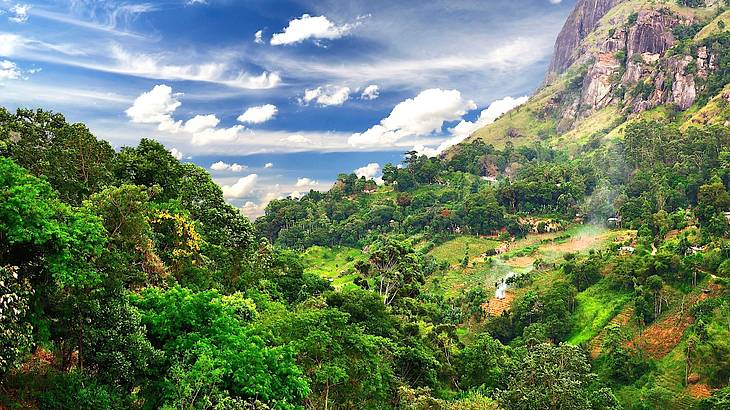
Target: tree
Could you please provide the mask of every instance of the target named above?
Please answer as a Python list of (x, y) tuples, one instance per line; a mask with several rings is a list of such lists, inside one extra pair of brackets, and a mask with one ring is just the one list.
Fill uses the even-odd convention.
[[(138, 307), (142, 315), (142, 322), (148, 330), (148, 337), (154, 348), (164, 351), (164, 359), (161, 365), (154, 369), (157, 373), (143, 394), (153, 403), (175, 406), (197, 406), (208, 401), (214, 401), (221, 395), (248, 401), (258, 400), (270, 404), (276, 403), (276, 408), (287, 409), (297, 408), (309, 391), (307, 382), (295, 362), (295, 350), (291, 344), (283, 343), (273, 346), (267, 343), (267, 334), (249, 323), (257, 314), (256, 306), (253, 301), (239, 294), (223, 295), (214, 290), (195, 292), (185, 288), (175, 287), (165, 291), (149, 287), (133, 298), (133, 304)], [(165, 380), (176, 380), (171, 383)]]
[(507, 379), (511, 366), (510, 350), (488, 334), (484, 333), (479, 335), (473, 343), (469, 345), (461, 351), (459, 359), (461, 364), (460, 379), (459, 386), (465, 389), (480, 387), (489, 391), (493, 389), (505, 387)]
[(591, 370), (585, 354), (579, 347), (566, 344), (554, 345), (543, 343), (532, 348), (521, 363), (514, 377), (510, 378), (505, 389), (498, 390), (497, 397), (500, 404), (511, 409), (617, 409), (621, 407), (609, 389), (598, 387), (597, 377)]
[(30, 298), (33, 291), (28, 280), (19, 278), (16, 269), (0, 266), (0, 378), (17, 365), (24, 355), (29, 352), (33, 339), (32, 334), (33, 328), (27, 317), (30, 310)]
[(18, 164), (24, 167), (37, 176), (45, 176), (53, 188), (58, 191), (61, 199), (74, 205), (80, 205), (82, 200), (112, 182), (112, 169), (115, 153), (108, 141), (97, 140), (84, 124), (69, 124), (61, 114), (38, 110), (18, 109), (15, 115), (8, 113), (4, 108), (0, 108), (0, 143), (4, 142), (11, 157)]
[(159, 186), (163, 190), (155, 199), (161, 202), (178, 197), (179, 183), (184, 171), (181, 164), (163, 145), (156, 141), (148, 139), (142, 139), (137, 147), (124, 147), (115, 159), (114, 166), (115, 175), (120, 181), (148, 187)]
[(382, 298), (385, 305), (390, 305), (397, 297), (407, 295), (414, 295), (418, 293), (418, 285), (424, 283), (423, 262), (421, 256), (414, 251), (407, 243), (388, 238), (371, 253), (368, 263), (360, 265), (360, 270), (362, 274), (373, 277), (376, 283), (375, 288)]
[(361, 326), (349, 324), (349, 314), (333, 308), (303, 310), (295, 314), (288, 314), (272, 329), (282, 340), (293, 344), (298, 352), (297, 361), (310, 381), (311, 393), (307, 398), (308, 408), (325, 409), (350, 408), (365, 409), (386, 408), (392, 395), (394, 376), (391, 365), (392, 347), (388, 339), (364, 333)]

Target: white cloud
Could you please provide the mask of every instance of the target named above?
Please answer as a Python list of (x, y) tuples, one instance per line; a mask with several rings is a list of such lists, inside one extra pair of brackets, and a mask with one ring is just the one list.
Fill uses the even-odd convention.
[(550, 0), (548, 1), (552, 4), (559, 4), (563, 1), (561, 0)]
[(135, 123), (154, 123), (158, 124), (158, 130), (163, 131), (176, 132), (180, 127), (181, 121), (175, 122), (172, 117), (172, 113), (182, 104), (178, 99), (182, 94), (178, 93), (173, 93), (171, 87), (163, 84), (153, 86), (152, 90), (143, 93), (136, 98), (132, 106), (125, 111), (126, 115)]
[(194, 134), (199, 133), (208, 129), (215, 128), (221, 121), (213, 114), (209, 114), (207, 115), (198, 115), (186, 121), (183, 127), (184, 131)]
[(269, 162), (265, 164), (264, 167), (265, 168), (273, 168), (273, 163)]
[(358, 168), (353, 171), (358, 177), (364, 177), (368, 179), (372, 179), (379, 173), (381, 168), (378, 163), (370, 163), (365, 166)]
[(423, 91), (413, 98), (402, 101), (394, 107), (388, 117), (384, 118), (381, 122), (362, 133), (356, 133), (351, 135), (347, 142), (354, 146), (371, 146), (375, 145), (390, 146), (407, 137), (422, 136), (441, 131), (444, 122), (460, 119), (468, 111), (476, 108), (476, 104), (472, 101), (463, 99), (460, 92), (456, 90), (444, 90), (436, 88)]
[(365, 88), (362, 92), (360, 98), (366, 100), (371, 100), (375, 99), (379, 97), (379, 88), (376, 84), (372, 84), (365, 87)]
[(233, 142), (239, 140), (241, 132), (246, 128), (240, 125), (235, 125), (229, 128), (223, 128), (219, 129), (213, 128), (208, 128), (194, 134), (190, 142), (194, 145), (206, 145), (211, 144)]
[(457, 144), (465, 139), (474, 132), (484, 126), (492, 123), (502, 115), (514, 108), (527, 102), (529, 98), (526, 96), (516, 98), (508, 97), (492, 102), (487, 109), (482, 110), (477, 120), (473, 122), (463, 120), (449, 130), (453, 136), (442, 142), (438, 147), (434, 148), (425, 147), (421, 144), (413, 148), (422, 155), (437, 156), (447, 149)]
[(179, 149), (173, 148), (170, 151), (171, 155), (176, 159), (179, 161), (183, 158), (183, 153), (178, 150)]
[(325, 106), (341, 105), (348, 100), (351, 91), (349, 87), (343, 87), (328, 85), (324, 87), (319, 87), (312, 89), (306, 89), (304, 95), (300, 100), (300, 103), (304, 104), (308, 104), (312, 102), (315, 102), (320, 105)]
[(11, 61), (7, 60), (0, 60), (0, 81), (5, 80), (15, 80), (21, 78), (21, 71), (15, 63)]
[(251, 201), (247, 201), (240, 209), (242, 213), (250, 218), (253, 218), (262, 214), (263, 214), (263, 210), (257, 205), (253, 202)]
[(312, 142), (310, 141), (312, 140), (300, 134), (293, 134), (281, 140), (285, 141), (300, 144), (304, 144)]
[(258, 44), (263, 44), (263, 32), (262, 30), (258, 30), (254, 35), (254, 42)]
[(325, 39), (337, 39), (347, 34), (353, 27), (353, 25), (347, 24), (338, 26), (324, 16), (312, 16), (305, 14), (300, 18), (291, 20), (281, 33), (274, 33), (270, 41), (270, 45), (283, 45), (299, 43), (308, 39), (320, 40)]
[(295, 190), (290, 193), (289, 196), (294, 199), (299, 199), (304, 195), (300, 192)]
[(221, 171), (226, 170), (231, 166), (228, 164), (223, 162), (222, 160), (211, 165), (210, 167), (212, 170)]
[(296, 183), (296, 187), (310, 187), (319, 185), (319, 182), (306, 177), (302, 177), (304, 178), (298, 178)]
[(281, 81), (280, 75), (276, 72), (263, 72), (259, 75), (254, 75), (241, 71), (235, 73), (229, 62), (210, 62), (202, 64), (171, 64), (165, 61), (171, 56), (136, 53), (131, 53), (116, 45), (111, 48), (111, 53), (117, 65), (109, 66), (94, 64), (79, 64), (87, 68), (143, 77), (174, 80), (181, 80), (210, 82), (224, 84), (235, 88), (250, 89), (268, 89), (276, 87)]
[(247, 166), (238, 164), (237, 163), (229, 164), (222, 161), (218, 161), (210, 166), (211, 169), (217, 171), (223, 171), (240, 172), (248, 168)]
[(31, 6), (26, 4), (16, 4), (8, 10), (14, 15), (10, 17), (9, 16), (9, 20), (16, 23), (24, 23), (28, 20), (28, 16)]
[(265, 105), (249, 107), (246, 111), (236, 119), (241, 122), (248, 123), (257, 124), (265, 122), (273, 118), (277, 114), (278, 110), (276, 106), (271, 104), (265, 104)]
[(258, 174), (251, 174), (249, 175), (238, 179), (238, 180), (235, 184), (231, 185), (223, 185), (222, 189), (224, 197), (229, 198), (240, 198), (244, 197), (252, 192), (256, 184), (258, 178)]
[(143, 93), (136, 98), (132, 106), (125, 111), (133, 123), (156, 124), (159, 131), (175, 134), (181, 131), (192, 134), (191, 143), (195, 145), (204, 145), (237, 141), (245, 127), (241, 125), (235, 125), (229, 128), (216, 128), (221, 121), (214, 114), (198, 115), (189, 119), (184, 123), (180, 120), (174, 120), (172, 114), (182, 103), (177, 99), (183, 94), (179, 93), (173, 93), (171, 87), (163, 84), (154, 86), (152, 90)]

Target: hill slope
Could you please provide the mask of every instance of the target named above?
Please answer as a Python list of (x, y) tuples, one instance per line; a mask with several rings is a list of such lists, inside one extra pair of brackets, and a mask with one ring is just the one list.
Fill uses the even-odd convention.
[(552, 146), (567, 146), (574, 151), (593, 138), (596, 145), (604, 136), (617, 137), (621, 134), (617, 129), (627, 120), (639, 118), (659, 109), (660, 116), (678, 116), (693, 123), (718, 122), (714, 116), (694, 116), (710, 102), (724, 106), (730, 95), (721, 89), (728, 81), (729, 25), (725, 23), (730, 17), (716, 2), (695, 8), (680, 6), (673, 2), (658, 2), (642, 0), (580, 0), (558, 37), (546, 82), (527, 103), (506, 114), (494, 123), (477, 130), (463, 144), (479, 139), (499, 147), (510, 141), (516, 145), (526, 145), (536, 141), (545, 141)]

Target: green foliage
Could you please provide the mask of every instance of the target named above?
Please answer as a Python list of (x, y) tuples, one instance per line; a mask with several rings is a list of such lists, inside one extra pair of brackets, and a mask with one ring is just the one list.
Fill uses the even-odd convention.
[(155, 393), (158, 389), (167, 406), (197, 406), (208, 401), (215, 402), (221, 395), (248, 400), (259, 399), (277, 408), (296, 408), (309, 391), (306, 381), (294, 361), (295, 349), (290, 345), (268, 346), (265, 336), (255, 327), (248, 324), (257, 314), (256, 306), (252, 300), (244, 298), (241, 294), (223, 295), (213, 290), (196, 293), (184, 288), (176, 287), (166, 291), (155, 289), (146, 289), (133, 299), (142, 314), (142, 323), (148, 328), (148, 338), (154, 347), (165, 352), (162, 366), (156, 369), (160, 377), (169, 377), (176, 381), (172, 383), (156, 377), (153, 388), (148, 393)]
[(462, 367), (460, 372), (461, 376), (460, 386), (467, 388), (480, 388), (489, 391), (499, 388), (505, 388), (507, 381), (507, 376), (513, 365), (511, 361), (510, 350), (488, 334), (482, 334), (477, 337), (475, 341), (461, 351), (459, 359)]
[(313, 408), (320, 408), (345, 406), (354, 408), (373, 409), (386, 407), (391, 396), (395, 380), (391, 365), (392, 347), (388, 339), (366, 334), (361, 327), (349, 323), (350, 315), (334, 308), (305, 310), (281, 319), (281, 323), (273, 329), (281, 340), (292, 344), (298, 353), (297, 361), (310, 383), (312, 393), (308, 396), (307, 400)]
[(15, 269), (0, 266), (0, 377), (15, 367), (29, 350), (31, 346), (33, 329), (26, 317), (30, 309), (29, 301), (33, 291), (28, 280), (19, 277)]
[[(49, 275), (61, 287), (85, 287), (99, 283), (101, 279), (92, 262), (101, 252), (105, 239), (99, 218), (84, 208), (74, 208), (60, 201), (47, 182), (31, 175), (25, 170), (6, 158), (0, 158), (0, 210), (0, 235), (4, 239), (0, 244), (0, 266), (17, 266), (21, 268), (19, 274), (25, 277), (31, 277), (35, 280), (41, 280)], [(45, 266), (40, 271), (36, 263), (38, 257), (45, 258)]]
[(590, 366), (584, 353), (580, 348), (565, 344), (556, 346), (546, 343), (537, 345), (528, 352), (521, 363), (514, 378), (510, 379), (506, 388), (498, 391), (497, 396), (500, 404), (513, 409), (561, 408), (580, 409), (617, 409), (621, 407), (609, 389), (600, 387), (595, 374), (590, 372)]
[(112, 171), (115, 154), (109, 142), (97, 140), (84, 124), (69, 124), (61, 114), (43, 111), (19, 109), (15, 115), (0, 107), (0, 144), (5, 146), (11, 159), (37, 176), (43, 175), (58, 193), (61, 199), (74, 205), (78, 205), (89, 195), (112, 182)]
[(131, 408), (131, 398), (116, 390), (99, 382), (95, 379), (78, 371), (73, 371), (68, 373), (52, 373), (44, 383), (43, 390), (37, 394), (37, 400), (40, 408), (58, 410), (66, 409), (93, 410), (101, 409), (106, 410), (117, 410)]

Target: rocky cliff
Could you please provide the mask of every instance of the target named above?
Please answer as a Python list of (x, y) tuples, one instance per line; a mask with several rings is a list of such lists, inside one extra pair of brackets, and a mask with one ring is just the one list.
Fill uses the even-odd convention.
[(658, 107), (666, 107), (667, 112), (681, 112), (695, 106), (698, 110), (720, 92), (730, 79), (730, 24), (724, 23), (730, 19), (730, 10), (725, 11), (717, 0), (706, 0), (704, 6), (694, 8), (679, 6), (675, 0), (579, 0), (556, 40), (554, 55), (544, 85), (527, 103), (473, 134), (466, 142), (477, 138), (499, 145), (509, 141), (518, 144), (541, 140), (556, 145), (569, 144), (580, 145), (599, 134), (617, 135), (613, 131), (626, 121)]
[(580, 45), (587, 35), (593, 31), (600, 20), (608, 11), (624, 0), (579, 0), (560, 32), (555, 43), (554, 54), (548, 72), (548, 79), (562, 73), (575, 62), (576, 58), (580, 55)]

